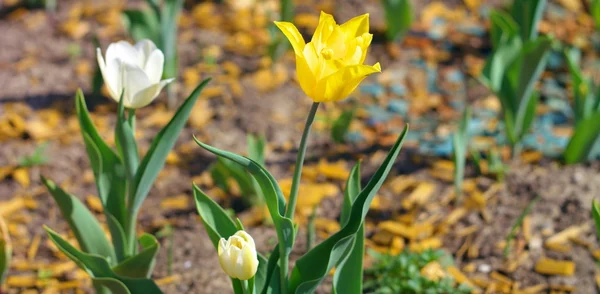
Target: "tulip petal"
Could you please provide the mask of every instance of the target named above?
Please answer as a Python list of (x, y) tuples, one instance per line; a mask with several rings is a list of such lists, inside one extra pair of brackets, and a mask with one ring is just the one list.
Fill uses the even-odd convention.
[(289, 22), (282, 22), (274, 21), (275, 25), (279, 28), (290, 42), (296, 54), (302, 54), (305, 44), (305, 42), (302, 36), (298, 30), (295, 25)]
[(139, 55), (137, 49), (132, 45), (126, 41), (120, 41), (115, 43), (111, 43), (108, 47), (106, 53), (106, 61), (108, 65), (116, 59), (122, 60), (120, 61), (131, 65), (136, 65), (141, 66), (140, 61), (138, 55)]
[(374, 66), (362, 65), (356, 65), (345, 67), (321, 80), (318, 84), (315, 92), (318, 97), (312, 97), (315, 102), (338, 101), (347, 98), (356, 88), (365, 77), (373, 73), (382, 71), (378, 62)]
[(249, 246), (244, 246), (241, 251), (240, 259), (241, 263), (238, 268), (238, 279), (243, 280), (247, 280), (253, 277), (257, 271), (258, 265), (258, 261), (255, 250)]
[(156, 46), (151, 40), (147, 39), (143, 39), (143, 40), (138, 41), (134, 46), (138, 54), (138, 60), (140, 67), (144, 68), (152, 54), (156, 51), (157, 51), (157, 47)]
[(247, 232), (240, 230), (235, 233), (234, 236), (237, 236), (243, 239), (247, 244), (247, 245), (252, 246), (250, 247), (254, 249), (256, 248), (255, 243), (253, 239)]
[(332, 15), (326, 13), (322, 11), (321, 12), (318, 25), (311, 39), (311, 43), (313, 43), (317, 52), (320, 52), (324, 47), (325, 49), (325, 44), (331, 35), (337, 25)]
[(339, 26), (345, 33), (348, 40), (362, 35), (369, 32), (369, 14), (367, 13), (362, 15), (354, 17), (343, 24)]
[(150, 53), (150, 55), (146, 61), (143, 68), (151, 83), (158, 83), (161, 79), (163, 71), (164, 61), (164, 57), (163, 53), (159, 50), (155, 50)]
[(145, 106), (151, 103), (158, 95), (166, 85), (175, 80), (174, 78), (163, 80), (158, 83), (152, 85), (137, 92), (134, 96), (131, 103), (126, 107), (133, 108), (140, 108)]
[(102, 76), (105, 84), (108, 90), (110, 95), (117, 103), (121, 93), (117, 94), (119, 92), (121, 79), (120, 78), (120, 73), (118, 69), (120, 63), (117, 59), (113, 59), (110, 66), (106, 64), (99, 47), (96, 51), (97, 55), (97, 59)]
[(141, 68), (136, 65), (132, 65), (128, 63), (121, 64), (122, 74), (122, 83), (124, 90), (124, 103), (125, 107), (130, 108), (138, 108), (141, 103), (134, 98), (143, 90), (153, 85), (146, 74)]

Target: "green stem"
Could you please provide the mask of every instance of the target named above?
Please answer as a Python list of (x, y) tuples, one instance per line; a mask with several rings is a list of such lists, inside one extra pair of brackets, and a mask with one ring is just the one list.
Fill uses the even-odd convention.
[[(293, 219), (298, 193), (300, 181), (307, 145), (307, 139), (319, 105), (319, 102), (314, 102), (312, 105), (307, 118), (299, 146), (295, 168), (293, 177), (291, 190), (289, 196), (289, 200), (285, 214), (286, 219), (287, 218)], [(280, 239), (280, 269), (281, 289), (281, 293), (287, 293), (287, 287), (289, 256), (285, 247), (285, 242)]]
[(291, 190), (289, 196), (289, 203), (286, 210), (285, 217), (289, 218), (293, 218), (294, 213), (296, 204), (303, 164), (304, 162), (307, 144), (307, 139), (311, 129), (312, 124), (314, 120), (315, 115), (319, 105), (319, 102), (314, 102), (311, 107), (309, 114), (306, 121), (303, 133), (301, 139), (299, 147), (297, 156), (295, 169), (294, 171)]
[[(128, 256), (132, 256), (137, 253), (136, 242), (136, 224), (137, 212), (132, 211), (131, 203), (127, 203), (126, 228), (126, 238), (127, 242), (126, 253)], [(134, 186), (135, 180), (135, 174), (129, 174), (127, 180), (128, 194), (130, 201), (135, 193), (136, 186)], [(128, 109), (128, 123), (135, 136), (136, 119), (135, 114), (135, 109)]]

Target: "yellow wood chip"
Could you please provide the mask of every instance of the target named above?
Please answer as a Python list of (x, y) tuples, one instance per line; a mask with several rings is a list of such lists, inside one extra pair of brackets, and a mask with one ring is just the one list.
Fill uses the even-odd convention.
[(35, 235), (27, 252), (27, 257), (28, 261), (30, 261), (34, 260), (37, 254), (41, 240), (41, 235)]
[(29, 171), (25, 168), (15, 168), (17, 169), (13, 170), (12, 176), (14, 180), (18, 182), (23, 188), (28, 188), (30, 185)]
[(392, 192), (397, 195), (398, 194), (411, 187), (416, 183), (415, 179), (409, 176), (398, 176), (393, 179), (389, 184), (389, 186)]
[(178, 282), (181, 278), (181, 276), (177, 274), (169, 276), (156, 280), (156, 284), (160, 286), (166, 285)]
[(405, 246), (404, 238), (403, 240), (401, 237), (396, 236), (392, 238), (392, 240), (390, 248), (390, 253), (394, 255), (397, 255), (401, 253)]
[(402, 206), (408, 210), (413, 208), (416, 206), (421, 206), (427, 202), (433, 193), (435, 189), (434, 183), (424, 182), (419, 184), (411, 194), (402, 201)]
[(535, 271), (542, 274), (553, 275), (564, 275), (568, 276), (572, 275), (575, 271), (575, 263), (568, 261), (555, 260), (549, 258), (543, 257), (537, 261), (535, 267)]
[(393, 234), (407, 238), (412, 239), (419, 239), (429, 237), (433, 232), (433, 226), (430, 224), (417, 224), (412, 226), (408, 226), (396, 221), (384, 221), (379, 224), (378, 227), (383, 230), (385, 230)]
[(582, 225), (576, 226), (571, 226), (547, 239), (545, 243), (548, 244), (548, 243), (563, 244), (568, 242), (569, 240), (578, 236), (589, 229), (589, 227), (586, 223)]
[(175, 210), (180, 209), (186, 209), (189, 207), (189, 203), (190, 199), (186, 194), (176, 196), (167, 198), (162, 200), (159, 206), (163, 209), (171, 209)]
[(472, 288), (475, 288), (475, 286), (467, 277), (467, 276), (462, 273), (458, 268), (454, 266), (449, 266), (446, 270), (456, 281), (459, 284), (464, 284)]
[(429, 249), (437, 249), (441, 247), (442, 243), (441, 239), (437, 238), (438, 237), (434, 237), (432, 238), (424, 239), (424, 240), (410, 244), (410, 250), (413, 252), (422, 252)]
[(94, 211), (99, 213), (103, 212), (103, 207), (100, 198), (94, 195), (88, 195), (86, 198), (86, 202), (88, 206), (89, 207)]
[(36, 286), (37, 276), (33, 275), (12, 275), (14, 276), (9, 276), (6, 281), (6, 284), (11, 287), (18, 287), (25, 288), (32, 287)]
[(467, 211), (465, 208), (461, 207), (458, 208), (453, 210), (448, 216), (445, 222), (447, 225), (451, 225), (456, 223), (466, 215)]

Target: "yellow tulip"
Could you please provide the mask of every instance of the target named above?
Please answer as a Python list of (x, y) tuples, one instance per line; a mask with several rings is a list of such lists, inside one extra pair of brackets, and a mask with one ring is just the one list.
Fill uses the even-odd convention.
[(242, 280), (249, 280), (256, 274), (258, 266), (257, 254), (254, 241), (250, 235), (244, 231), (239, 231), (227, 239), (221, 238), (218, 245), (218, 255), (221, 266), (228, 276)]
[(339, 26), (331, 15), (321, 12), (318, 26), (310, 42), (306, 43), (296, 27), (290, 22), (274, 22), (290, 42), (295, 52), (298, 81), (304, 92), (315, 102), (339, 101), (348, 97), (356, 88), (365, 77), (381, 70), (379, 62), (372, 66), (363, 65), (373, 35), (369, 33), (369, 15), (365, 14), (354, 18)]

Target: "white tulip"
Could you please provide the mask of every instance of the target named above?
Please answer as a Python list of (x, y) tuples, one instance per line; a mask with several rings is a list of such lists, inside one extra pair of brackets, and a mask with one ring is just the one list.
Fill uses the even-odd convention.
[(164, 86), (175, 79), (160, 80), (163, 74), (164, 56), (151, 40), (142, 40), (133, 45), (125, 41), (120, 41), (109, 45), (106, 51), (106, 63), (102, 55), (101, 49), (97, 47), (97, 56), (98, 62), (103, 78), (112, 98), (118, 102), (123, 91), (124, 106), (128, 108), (138, 108), (146, 106), (156, 98)]
[(257, 254), (254, 241), (250, 235), (244, 231), (239, 231), (227, 239), (221, 238), (218, 245), (218, 253), (220, 264), (221, 266), (228, 276), (242, 280), (249, 280), (256, 274), (258, 266)]

